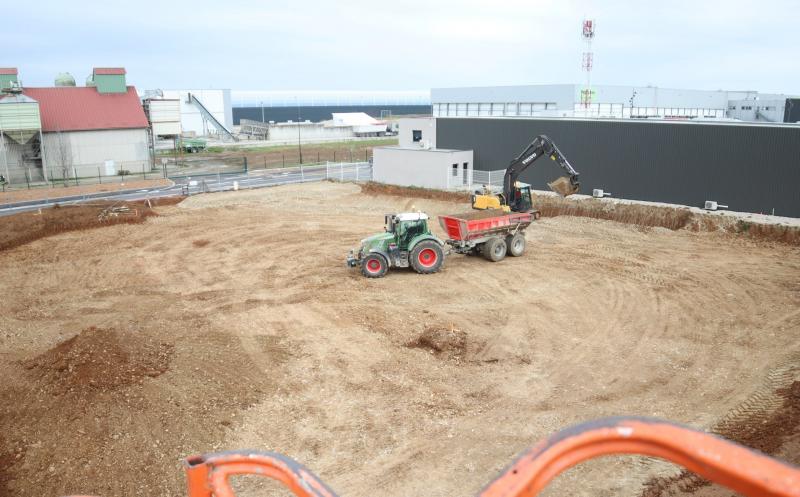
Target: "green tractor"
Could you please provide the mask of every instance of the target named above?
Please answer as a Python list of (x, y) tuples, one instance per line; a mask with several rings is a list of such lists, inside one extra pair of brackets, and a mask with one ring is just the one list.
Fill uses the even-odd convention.
[(432, 234), (428, 225), (428, 215), (420, 212), (385, 215), (385, 232), (363, 239), (357, 255), (353, 249), (348, 256), (347, 263), (349, 267), (361, 266), (361, 273), (367, 278), (379, 278), (384, 276), (390, 267), (412, 267), (417, 273), (428, 274), (437, 272), (442, 268), (444, 261), (444, 243)]

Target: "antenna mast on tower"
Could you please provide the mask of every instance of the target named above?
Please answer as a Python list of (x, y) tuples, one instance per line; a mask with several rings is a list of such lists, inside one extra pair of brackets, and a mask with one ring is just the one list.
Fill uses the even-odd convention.
[(594, 20), (588, 19), (584, 19), (582, 23), (582, 35), (585, 45), (585, 50), (582, 56), (582, 68), (586, 73), (586, 86), (581, 91), (581, 102), (584, 108), (589, 108), (592, 101), (591, 74), (593, 63), (593, 53), (591, 47), (595, 32), (595, 24)]

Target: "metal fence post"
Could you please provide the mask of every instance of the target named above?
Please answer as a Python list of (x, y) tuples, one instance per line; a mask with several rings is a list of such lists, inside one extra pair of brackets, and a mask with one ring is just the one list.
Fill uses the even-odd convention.
[(75, 181), (75, 185), (78, 186), (79, 184), (79, 180), (76, 167), (74, 165), (73, 168), (73, 174)]
[(359, 179), (359, 172), (360, 166), (356, 166), (356, 171), (355, 169), (356, 174), (356, 178), (355, 179), (357, 183)]
[(343, 163), (341, 163), (340, 166), (340, 181), (343, 181), (344, 179), (343, 167)]
[(301, 177), (301, 181), (304, 181), (304, 175), (303, 166), (301, 163), (300, 167)]
[(99, 167), (97, 168), (98, 174), (98, 180), (99, 184), (102, 184), (102, 180), (101, 171)]
[(143, 179), (146, 180), (146, 172), (144, 164), (142, 166), (143, 175)]

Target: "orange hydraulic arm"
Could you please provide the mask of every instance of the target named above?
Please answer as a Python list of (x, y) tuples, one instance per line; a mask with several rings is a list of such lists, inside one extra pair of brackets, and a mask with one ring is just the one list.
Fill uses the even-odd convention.
[[(567, 428), (538, 443), (523, 453), (505, 472), (486, 487), (477, 497), (534, 497), (558, 474), (588, 459), (613, 454), (636, 454), (662, 458), (682, 466), (708, 479), (749, 497), (800, 497), (800, 469), (719, 437), (664, 421), (646, 418), (619, 417), (602, 419)], [(232, 475), (252, 474), (265, 476), (279, 481), (299, 497), (336, 497), (335, 493), (303, 466), (289, 458), (277, 454), (241, 451), (189, 457), (185, 461), (189, 497), (236, 497), (228, 482)]]
[(800, 468), (794, 467), (743, 446), (706, 433), (659, 420), (644, 418), (619, 417), (602, 419), (565, 429), (540, 442), (522, 454), (514, 464), (480, 493), (480, 497), (534, 497), (558, 474), (588, 459), (611, 454), (634, 454), (658, 457), (680, 465), (701, 476), (749, 497), (800, 497)]

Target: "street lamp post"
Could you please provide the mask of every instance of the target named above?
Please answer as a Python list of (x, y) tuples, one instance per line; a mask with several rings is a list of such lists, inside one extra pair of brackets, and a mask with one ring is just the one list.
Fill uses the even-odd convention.
[(299, 104), (296, 97), (297, 116), (298, 140), (299, 160), (300, 164), (303, 164), (302, 152), (301, 139), (301, 120)]

